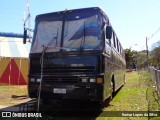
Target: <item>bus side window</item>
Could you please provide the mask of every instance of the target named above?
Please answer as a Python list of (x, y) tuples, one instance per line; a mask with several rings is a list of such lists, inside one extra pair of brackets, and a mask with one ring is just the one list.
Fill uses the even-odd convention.
[(121, 46), (119, 41), (118, 40), (119, 49), (119, 53), (121, 53)]
[(116, 41), (115, 34), (113, 31), (113, 41), (112, 39), (114, 48), (116, 48), (116, 44), (115, 39)]
[(111, 46), (114, 46), (113, 37), (114, 36), (112, 32), (112, 37), (110, 41), (111, 41)]
[(121, 54), (122, 56), (123, 49), (121, 45)]
[(119, 42), (119, 48), (120, 50), (119, 51), (121, 55), (121, 44)]
[(119, 41), (117, 37), (116, 36), (117, 48), (118, 53), (119, 51)]

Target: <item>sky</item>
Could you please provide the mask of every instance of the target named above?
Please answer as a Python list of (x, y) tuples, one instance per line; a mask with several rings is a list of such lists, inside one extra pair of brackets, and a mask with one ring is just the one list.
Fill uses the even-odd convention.
[[(160, 0), (27, 0), (29, 1), (31, 17), (31, 28), (34, 29), (34, 22), (36, 15), (46, 13), (66, 10), (67, 8), (68, 10), (73, 9), (91, 7), (101, 7), (107, 15), (109, 18), (113, 28), (115, 31), (124, 49), (129, 48), (133, 50), (144, 50), (145, 48), (146, 40), (146, 36), (147, 38), (149, 48), (151, 48), (151, 45), (159, 40), (160, 40)], [(4, 32), (23, 33), (23, 24), (24, 12), (26, 16), (28, 14), (27, 9), (26, 0), (1, 0), (0, 9), (1, 13), (0, 14), (0, 32)]]

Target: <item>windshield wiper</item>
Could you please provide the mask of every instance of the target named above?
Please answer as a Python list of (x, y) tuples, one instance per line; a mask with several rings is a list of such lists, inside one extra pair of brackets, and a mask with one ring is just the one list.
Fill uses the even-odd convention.
[(56, 42), (56, 46), (57, 44), (58, 33), (59, 29), (57, 29), (57, 36), (54, 36), (45, 47), (45, 45), (41, 46), (43, 47), (42, 54), (40, 59), (41, 69), (41, 79), (42, 81), (43, 74), (43, 70), (44, 60), (44, 56), (46, 51), (54, 42), (55, 40)]
[(72, 50), (76, 51), (78, 49), (73, 48), (61, 47), (57, 47), (57, 46), (54, 48), (59, 48), (67, 51), (71, 51)]
[(57, 35), (52, 38), (49, 43), (45, 46), (46, 45), (43, 46), (44, 48), (42, 52), (45, 52), (49, 47), (50, 46), (55, 42), (53, 41), (56, 41), (56, 45), (57, 47), (57, 42), (59, 27), (57, 30)]
[(84, 22), (83, 35), (82, 39), (81, 40), (80, 48), (80, 52), (84, 51), (85, 36), (86, 35), (85, 30), (85, 20)]

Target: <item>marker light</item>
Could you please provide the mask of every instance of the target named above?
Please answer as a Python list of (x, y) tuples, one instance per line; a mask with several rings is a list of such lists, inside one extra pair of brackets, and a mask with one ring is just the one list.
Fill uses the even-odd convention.
[(88, 82), (88, 78), (82, 78), (81, 81), (84, 82)]
[(35, 82), (35, 78), (30, 78), (30, 80), (31, 82)]
[(99, 84), (103, 83), (103, 78), (97, 78), (97, 83)]
[(96, 79), (94, 78), (90, 78), (90, 82), (93, 83), (97, 82), (96, 81)]
[(42, 80), (39, 78), (38, 77), (37, 82), (40, 82)]

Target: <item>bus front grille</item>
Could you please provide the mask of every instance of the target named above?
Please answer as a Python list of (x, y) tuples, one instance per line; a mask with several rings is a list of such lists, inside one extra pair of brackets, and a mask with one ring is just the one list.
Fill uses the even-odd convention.
[(64, 73), (62, 72), (67, 73), (85, 73), (92, 72), (96, 72), (96, 70), (95, 66), (85, 67), (58, 67), (54, 66), (56, 67), (51, 67), (45, 68), (44, 66), (44, 71), (43, 69), (44, 73)]
[(43, 77), (44, 82), (50, 82), (55, 83), (53, 82), (59, 83), (57, 82), (62, 83), (75, 83), (79, 81), (78, 75), (77, 77), (75, 76), (46, 76), (48, 77)]

